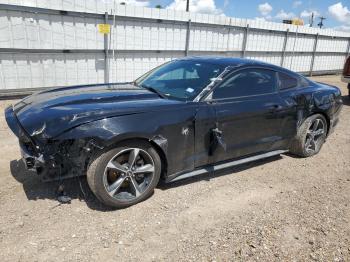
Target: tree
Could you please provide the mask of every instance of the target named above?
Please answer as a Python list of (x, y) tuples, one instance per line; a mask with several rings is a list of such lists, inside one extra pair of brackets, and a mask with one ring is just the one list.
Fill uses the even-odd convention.
[(155, 6), (155, 8), (162, 9), (163, 7), (162, 6), (158, 4), (158, 5)]

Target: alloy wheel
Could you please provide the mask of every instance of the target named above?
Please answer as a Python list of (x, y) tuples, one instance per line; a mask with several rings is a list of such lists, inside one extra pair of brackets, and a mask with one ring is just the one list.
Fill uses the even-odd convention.
[(306, 135), (305, 146), (305, 148), (306, 152), (311, 153), (317, 152), (322, 145), (323, 144), (326, 133), (326, 124), (322, 118), (318, 118), (314, 119), (309, 128)]
[(145, 192), (151, 183), (155, 173), (155, 167), (154, 162), (149, 153), (142, 149), (138, 148), (128, 148), (121, 151), (110, 159), (105, 169), (103, 179), (104, 186), (108, 194), (112, 197), (120, 201), (129, 201), (135, 198), (137, 198)]

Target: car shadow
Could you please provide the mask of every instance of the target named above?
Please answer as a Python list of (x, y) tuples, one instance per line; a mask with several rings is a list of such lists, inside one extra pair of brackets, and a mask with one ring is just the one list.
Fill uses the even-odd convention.
[(342, 95), (343, 105), (348, 106), (350, 106), (350, 99), (348, 95), (344, 95), (343, 97)]
[[(65, 179), (60, 183), (59, 181), (43, 182), (40, 177), (36, 173), (27, 170), (22, 160), (12, 160), (10, 163), (10, 168), (12, 176), (21, 184), (28, 200), (34, 200), (32, 201), (48, 199), (57, 201), (57, 205), (53, 205), (53, 208), (61, 204), (57, 200), (58, 194), (57, 189), (61, 183), (64, 187), (65, 194), (72, 199), (77, 199), (85, 202), (90, 209), (104, 212), (115, 211), (116, 209), (105, 206), (97, 199), (90, 189), (85, 176)], [(226, 175), (235, 173), (281, 159), (281, 156), (275, 156), (269, 158), (246, 164), (244, 164), (234, 167), (224, 169), (219, 171), (209, 172), (208, 173), (174, 182), (168, 183), (160, 182), (157, 187), (162, 190), (170, 189), (204, 180), (208, 181), (215, 178)]]
[[(60, 204), (57, 200), (58, 194), (58, 188), (61, 183), (64, 187), (64, 191), (66, 195), (72, 199), (77, 199), (81, 201), (85, 201), (88, 207), (94, 210), (103, 211), (111, 211), (115, 210), (104, 205), (99, 202), (92, 192), (89, 187), (85, 176), (81, 177), (76, 177), (62, 180), (62, 182), (57, 181), (47, 182), (43, 182), (40, 177), (34, 172), (28, 171), (25, 166), (22, 160), (12, 160), (10, 163), (10, 170), (12, 175), (16, 180), (22, 184), (25, 193), (28, 200), (34, 200), (48, 199), (57, 201), (58, 206)], [(56, 205), (53, 205), (54, 208)]]

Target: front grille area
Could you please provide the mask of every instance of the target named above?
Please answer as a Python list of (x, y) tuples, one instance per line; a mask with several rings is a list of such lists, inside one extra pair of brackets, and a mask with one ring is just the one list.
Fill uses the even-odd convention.
[(35, 166), (35, 159), (31, 157), (28, 157), (24, 159), (26, 167), (29, 169), (33, 169)]
[(25, 142), (20, 139), (20, 141), (19, 139), (20, 146), (25, 153), (32, 156), (35, 156), (36, 154), (35, 146), (30, 142), (26, 141)]

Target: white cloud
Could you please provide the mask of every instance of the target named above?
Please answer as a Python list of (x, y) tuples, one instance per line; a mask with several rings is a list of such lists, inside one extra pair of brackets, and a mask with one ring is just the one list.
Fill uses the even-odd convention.
[(294, 7), (292, 8), (297, 8), (302, 5), (302, 1), (294, 1), (292, 6)]
[(260, 4), (258, 7), (258, 9), (262, 16), (267, 16), (273, 9), (271, 5), (267, 2), (266, 3)]
[(279, 11), (275, 17), (277, 19), (284, 20), (291, 19), (295, 17), (296, 17), (294, 13), (292, 12), (287, 13), (287, 11), (286, 13), (283, 9)]
[(320, 13), (318, 11), (314, 10), (304, 10), (300, 13), (300, 17), (305, 18), (310, 18), (313, 12), (314, 15), (314, 18), (318, 17), (319, 15), (320, 17)]
[(328, 7), (328, 11), (337, 21), (345, 23), (350, 24), (350, 13), (349, 9), (345, 6), (342, 5), (342, 2), (339, 2), (339, 3), (332, 5)]
[[(217, 8), (215, 3), (214, 0), (191, 0), (190, 3), (189, 8), (190, 12), (202, 13), (211, 14), (223, 14), (222, 10)], [(169, 4), (166, 8), (168, 9), (172, 9), (184, 11), (186, 10), (186, 1), (182, 0), (174, 0), (173, 2)]]

